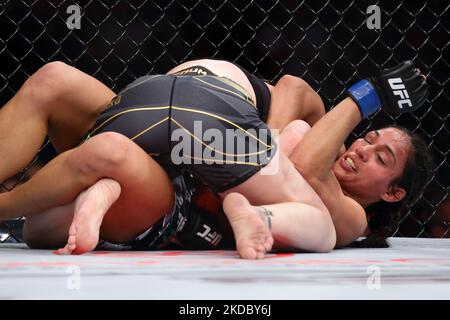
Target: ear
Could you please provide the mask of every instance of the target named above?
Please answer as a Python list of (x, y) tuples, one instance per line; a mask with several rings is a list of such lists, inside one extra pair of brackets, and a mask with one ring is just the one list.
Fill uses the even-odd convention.
[(402, 188), (396, 185), (394, 185), (386, 192), (380, 196), (382, 200), (386, 201), (387, 202), (397, 202), (402, 200), (406, 195), (406, 191)]

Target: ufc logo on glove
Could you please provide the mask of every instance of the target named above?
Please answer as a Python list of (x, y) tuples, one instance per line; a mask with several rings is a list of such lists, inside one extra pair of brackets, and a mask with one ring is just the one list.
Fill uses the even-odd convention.
[[(361, 80), (349, 88), (347, 92), (359, 107), (363, 119), (366, 119), (381, 108), (385, 111), (391, 114), (400, 114), (414, 111), (422, 106), (425, 102), (429, 94), (428, 86), (425, 76), (421, 75), (419, 69), (415, 68), (414, 64), (410, 61), (405, 61), (389, 69), (384, 69), (378, 76)], [(405, 104), (410, 108), (403, 108)]]
[(394, 89), (393, 94), (399, 96), (401, 100), (397, 101), (399, 108), (403, 108), (403, 104), (407, 104), (410, 107), (412, 107), (412, 103), (410, 99), (409, 100), (409, 95), (401, 79), (402, 78), (392, 78), (387, 80), (390, 86), (393, 91)]

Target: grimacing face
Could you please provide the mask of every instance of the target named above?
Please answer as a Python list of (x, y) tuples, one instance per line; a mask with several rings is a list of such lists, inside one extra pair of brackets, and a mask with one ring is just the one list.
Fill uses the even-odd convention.
[(406, 194), (405, 190), (391, 183), (402, 174), (409, 152), (411, 143), (409, 137), (402, 131), (396, 128), (386, 128), (368, 132), (365, 136), (356, 140), (341, 157), (337, 159), (333, 166), (333, 171), (341, 186), (344, 192), (358, 201), (361, 205), (366, 206), (381, 200), (391, 202), (400, 201)]

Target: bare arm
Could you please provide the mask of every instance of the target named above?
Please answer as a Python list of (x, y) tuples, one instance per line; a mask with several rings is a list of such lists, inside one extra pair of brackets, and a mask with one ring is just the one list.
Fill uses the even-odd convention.
[[(269, 240), (266, 238), (270, 233), (272, 236), (274, 248), (281, 250), (305, 250), (315, 252), (329, 252), (335, 247), (336, 237), (333, 222), (327, 210), (324, 206), (314, 206), (300, 202), (286, 202), (260, 206), (252, 206), (242, 194), (236, 193), (230, 193), (225, 197), (223, 205), (224, 211), (232, 227), (236, 241), (238, 250), (240, 254), (251, 258), (252, 252), (246, 249), (253, 247), (254, 250), (261, 252), (261, 244), (266, 245), (266, 250), (269, 250), (267, 245), (271, 245)], [(253, 242), (249, 239), (257, 239), (259, 235), (262, 235), (261, 241)]]
[(335, 158), (345, 140), (351, 132), (361, 120), (360, 112), (355, 102), (349, 98), (346, 98), (317, 122), (312, 128), (297, 145), (291, 156), (291, 159), (299, 171), (305, 176), (310, 176), (310, 178), (322, 181), (327, 181), (332, 173), (331, 169), (334, 163)]
[(298, 119), (306, 121), (312, 127), (325, 113), (325, 108), (321, 98), (303, 79), (289, 75), (284, 75), (271, 90), (271, 101), (267, 124), (271, 128), (282, 129), (291, 122)]
[(349, 197), (345, 196), (338, 181), (331, 170), (338, 153), (346, 138), (354, 128), (361, 120), (361, 115), (357, 105), (349, 97), (340, 103), (317, 122), (298, 144), (292, 153), (290, 158), (294, 164), (311, 186), (318, 194), (329, 210), (336, 228), (337, 240), (337, 246), (346, 245), (362, 235), (367, 226), (366, 216), (364, 210), (359, 204)]
[(335, 247), (336, 241), (336, 235), (334, 225), (326, 208), (318, 208), (304, 203), (294, 202), (288, 202), (262, 206), (272, 214), (271, 225), (271, 232), (274, 239), (274, 249), (285, 250), (299, 249), (314, 252), (329, 252)]
[[(300, 120), (304, 121), (311, 127), (321, 119), (325, 114), (325, 108), (321, 97), (303, 79), (289, 75), (284, 75), (271, 90), (271, 104), (267, 123), (270, 128), (278, 128), (282, 130), (288, 127), (294, 122)], [(345, 147), (342, 143), (338, 156), (345, 152)]]

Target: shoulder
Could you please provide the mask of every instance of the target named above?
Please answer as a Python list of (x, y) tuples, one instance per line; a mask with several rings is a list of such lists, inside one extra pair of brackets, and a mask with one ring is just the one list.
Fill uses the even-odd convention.
[(332, 218), (336, 230), (337, 242), (337, 246), (344, 246), (349, 244), (358, 238), (363, 236), (368, 226), (367, 218), (365, 210), (359, 203), (352, 198), (344, 194), (337, 179), (331, 172), (326, 179), (307, 179), (311, 185), (318, 194), (328, 209)]
[(343, 195), (339, 201), (341, 208), (332, 216), (336, 231), (337, 241), (337, 246), (339, 247), (346, 246), (365, 234), (368, 227), (368, 223), (366, 213), (363, 207), (357, 202), (350, 197)]

